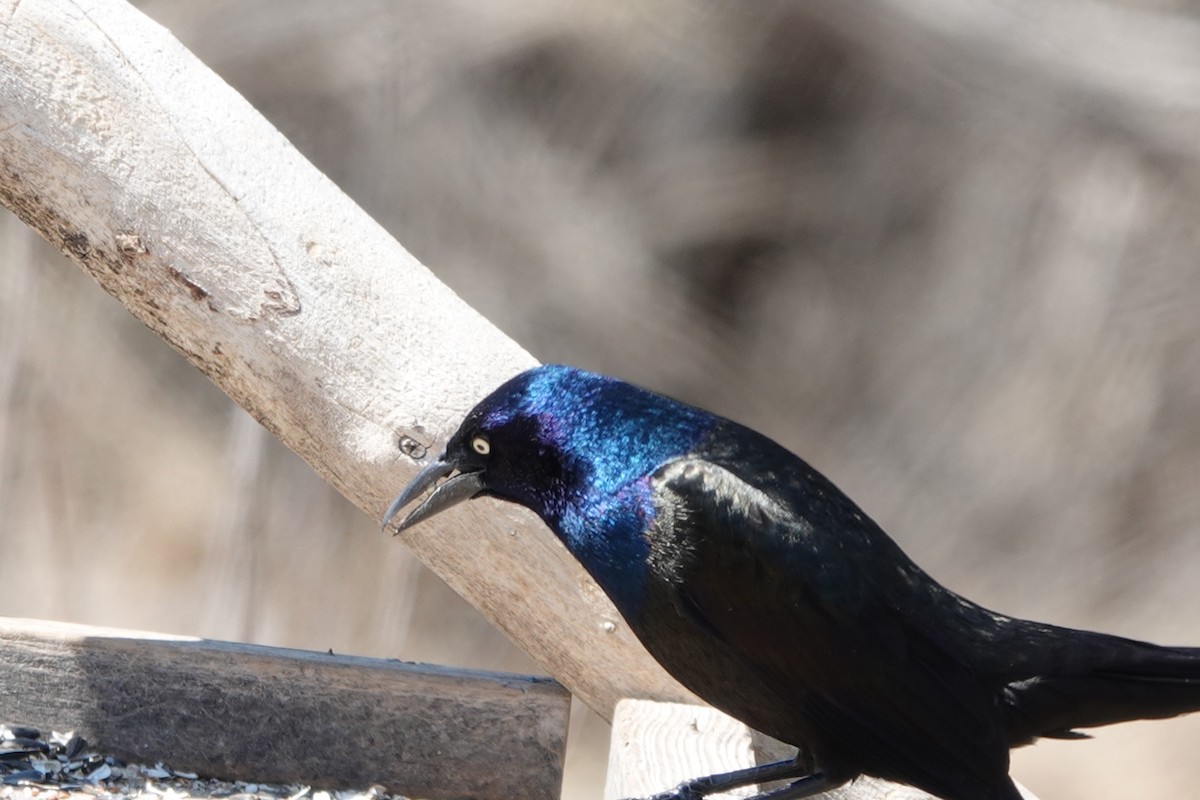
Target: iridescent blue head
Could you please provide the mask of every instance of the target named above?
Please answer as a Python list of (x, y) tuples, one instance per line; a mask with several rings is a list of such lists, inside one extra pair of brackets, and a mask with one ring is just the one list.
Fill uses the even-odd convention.
[(644, 533), (653, 513), (647, 479), (661, 464), (690, 450), (718, 420), (709, 413), (614, 379), (565, 366), (551, 365), (531, 369), (506, 382), (471, 410), (437, 462), (425, 468), (387, 510), (385, 527), (398, 511), (444, 477), (427, 499), (398, 525), (398, 532), (473, 496), (492, 496), (518, 503), (538, 513), (611, 596), (616, 573), (628, 571), (629, 560), (645, 555)]

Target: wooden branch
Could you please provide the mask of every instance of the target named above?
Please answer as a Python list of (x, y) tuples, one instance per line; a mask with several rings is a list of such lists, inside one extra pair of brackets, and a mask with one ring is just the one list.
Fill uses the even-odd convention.
[[(643, 797), (672, 788), (686, 779), (768, 763), (793, 756), (796, 750), (754, 732), (739, 722), (711, 708), (690, 705), (639, 700), (619, 701), (614, 713), (609, 765), (604, 800)], [(939, 800), (933, 796), (918, 790), (869, 778), (863, 778), (851, 784), (820, 795), (831, 800)], [(744, 795), (745, 789), (712, 796), (713, 800), (733, 800)], [(1038, 800), (1028, 789), (1018, 786), (1026, 800)]]
[[(504, 379), (536, 362), (453, 294), (309, 163), (249, 105), (161, 28), (122, 0), (0, 0), (0, 201), (77, 263), (343, 493), (375, 519), (418, 466), (411, 456), (435, 455), (467, 409)], [(404, 541), (420, 558), (590, 706), (606, 716), (622, 695), (683, 700), (689, 696), (644, 653), (605, 597), (538, 520), (505, 504), (480, 501), (458, 508), (407, 534)]]
[(395, 792), (418, 797), (505, 800), (516, 797), (555, 800), (559, 797), (570, 695), (552, 680), (110, 629), (0, 618), (0, 721), (22, 722), (46, 729), (75, 730), (102, 752), (142, 763), (163, 762), (174, 768), (222, 778), (336, 787), (364, 787), (378, 783)]

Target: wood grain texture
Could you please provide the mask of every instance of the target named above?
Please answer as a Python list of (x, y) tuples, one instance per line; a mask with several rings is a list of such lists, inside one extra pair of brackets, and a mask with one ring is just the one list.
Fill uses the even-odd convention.
[(76, 730), (100, 751), (142, 763), (164, 762), (174, 768), (227, 779), (363, 788), (375, 784), (413, 797), (505, 800), (516, 796), (552, 800), (560, 794), (570, 695), (552, 680), (146, 633), (0, 618), (0, 720), (32, 724), (43, 729)]
[[(637, 700), (621, 700), (615, 709), (606, 786), (604, 796), (605, 800), (647, 796), (669, 789), (690, 778), (752, 766), (757, 763), (751, 732), (744, 725), (709, 707)], [(745, 796), (749, 792), (739, 791), (709, 796), (714, 800)]]
[[(453, 294), (304, 158), (246, 102), (161, 28), (122, 0), (0, 0), (0, 201), (60, 249), (345, 495), (375, 519), (427, 456), (436, 455), (467, 409), (504, 379), (536, 362)], [(622, 696), (686, 699), (690, 696), (645, 654), (605, 597), (534, 516), (502, 504), (478, 500), (405, 534), (404, 541), (422, 560), (592, 708), (607, 716)]]
[[(737, 721), (714, 709), (683, 704), (637, 700), (622, 700), (615, 708), (605, 800), (645, 796), (671, 788), (686, 779), (769, 763), (795, 755), (795, 749), (756, 733)], [(819, 796), (831, 800), (939, 800), (927, 793), (908, 787), (868, 778), (864, 778)], [(753, 786), (711, 796), (714, 800), (730, 800), (753, 795)], [(1023, 787), (1019, 787), (1027, 800), (1038, 800)]]

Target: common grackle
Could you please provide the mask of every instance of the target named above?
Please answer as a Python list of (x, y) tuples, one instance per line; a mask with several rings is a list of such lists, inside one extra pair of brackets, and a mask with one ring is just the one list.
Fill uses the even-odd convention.
[(700, 697), (750, 726), (801, 749), (794, 760), (689, 781), (656, 798), (690, 800), (740, 785), (786, 779), (792, 783), (757, 797), (781, 800), (808, 797), (866, 774), (911, 785), (948, 800), (1020, 800), (1008, 775), (1009, 749), (1042, 737), (1082, 738), (1077, 729), (1142, 718), (1162, 718), (1200, 709), (1200, 648), (1171, 648), (1007, 617), (974, 604), (929, 578), (853, 501), (805, 462), (769, 439), (737, 423), (620, 381), (564, 366), (543, 366), (509, 380), (471, 410), (436, 462), (425, 467), (388, 509), (383, 524), (432, 486), (437, 488), (398, 525), (400, 531), (466, 499), (491, 495), (535, 510), (606, 592), (646, 648), (674, 677)]

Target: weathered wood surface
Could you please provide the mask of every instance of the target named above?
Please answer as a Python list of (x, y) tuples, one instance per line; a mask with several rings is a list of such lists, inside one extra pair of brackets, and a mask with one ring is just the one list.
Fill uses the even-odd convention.
[[(532, 357), (465, 305), (304, 158), (250, 106), (160, 27), (121, 0), (0, 0), (0, 201), (65, 253), (364, 511), (376, 518), (420, 464), (408, 455), (434, 454), (470, 406), (504, 379), (535, 363)], [(503, 504), (478, 500), (406, 533), (405, 542), (428, 565), (590, 706), (606, 716), (623, 695), (683, 700), (689, 696), (644, 653), (601, 592), (534, 517)]]
[(0, 617), (0, 720), (31, 724), (43, 729), (76, 730), (100, 751), (142, 763), (164, 762), (173, 768), (230, 779), (362, 788), (375, 784), (413, 797), (506, 800), (516, 797), (556, 800), (560, 794), (570, 695), (551, 679), (452, 669), (391, 661)]
[[(604, 800), (642, 797), (671, 788), (686, 779), (768, 763), (793, 755), (795, 750), (763, 736), (716, 710), (692, 705), (629, 699), (619, 702), (614, 712), (609, 764)], [(820, 795), (831, 800), (938, 800), (925, 792), (864, 777), (852, 784)], [(751, 789), (741, 789), (710, 797), (722, 800), (747, 796)], [(1038, 800), (1027, 788), (1019, 787), (1027, 800)]]
[[(711, 708), (693, 705), (627, 699), (619, 702), (614, 712), (607, 778), (604, 795), (605, 800), (646, 797), (673, 787), (686, 779), (743, 768), (757, 763), (752, 734), (744, 725)], [(714, 800), (737, 797), (742, 793), (724, 793), (710, 796)]]

